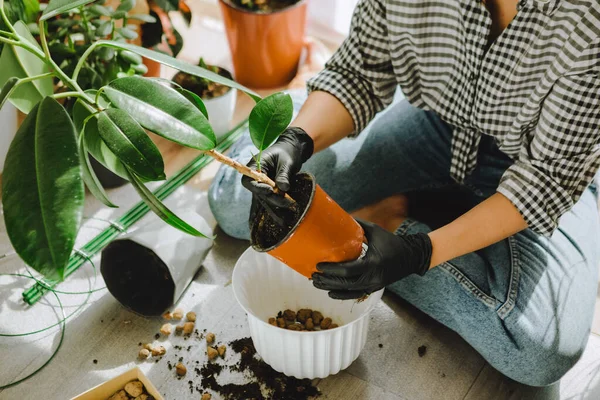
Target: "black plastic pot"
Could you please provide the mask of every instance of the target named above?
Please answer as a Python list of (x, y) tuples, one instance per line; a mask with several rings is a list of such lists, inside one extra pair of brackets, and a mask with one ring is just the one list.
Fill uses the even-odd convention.
[(92, 157), (90, 155), (90, 160), (91, 166), (103, 187), (108, 189), (120, 187), (128, 183), (127, 180), (115, 174), (100, 163)]

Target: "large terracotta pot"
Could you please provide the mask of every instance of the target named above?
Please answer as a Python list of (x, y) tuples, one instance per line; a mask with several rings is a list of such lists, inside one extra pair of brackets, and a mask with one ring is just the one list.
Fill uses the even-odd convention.
[(356, 259), (360, 256), (363, 249), (364, 233), (361, 226), (318, 186), (315, 182), (314, 177), (307, 173), (301, 173), (303, 179), (309, 179), (312, 184), (312, 192), (308, 205), (300, 219), (288, 234), (274, 246), (268, 248), (264, 248), (254, 240), (259, 224), (253, 223), (251, 227), (251, 236), (253, 240), (253, 248), (258, 251), (265, 252), (278, 259), (301, 274), (309, 278), (317, 271), (316, 265), (321, 262), (340, 262)]
[(231, 51), (235, 73), (236, 80), (243, 85), (253, 88), (271, 88), (284, 86), (292, 80), (296, 73), (304, 44), (304, 39), (307, 10), (307, 1), (302, 1), (285, 9), (266, 14), (257, 13), (242, 9), (237, 7), (226, 0), (219, 0), (220, 5)]

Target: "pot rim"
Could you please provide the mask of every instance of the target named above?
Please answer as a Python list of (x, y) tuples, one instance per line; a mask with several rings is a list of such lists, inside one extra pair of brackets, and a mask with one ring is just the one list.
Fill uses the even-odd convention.
[(301, 0), (294, 4), (285, 8), (278, 10), (272, 11), (267, 13), (257, 12), (236, 6), (236, 5), (230, 3), (226, 0), (219, 0), (219, 2), (234, 10), (244, 13), (259, 16), (269, 16), (280, 13), (288, 11), (301, 6), (301, 5), (305, 4), (307, 0)]
[[(223, 97), (230, 93), (234, 89), (231, 87), (227, 86), (228, 90), (226, 92), (219, 96), (208, 99), (206, 99), (194, 92), (193, 93), (199, 96), (204, 102), (209, 101)], [(218, 65), (207, 64), (209, 65), (207, 66), (215, 66), (219, 68), (221, 70), (226, 71), (229, 75), (231, 80), (235, 81), (233, 74), (227, 69)], [(174, 82), (174, 78), (178, 75), (182, 74), (180, 75), (197, 76), (183, 71), (177, 71), (170, 80), (170, 81)], [(186, 88), (182, 86), (185, 90), (190, 90)], [(227, 85), (222, 85), (225, 86)]]
[[(314, 175), (308, 172), (301, 172), (296, 175), (305, 175), (309, 177), (312, 184), (312, 188), (309, 200), (307, 205), (301, 216), (297, 222), (284, 238), (269, 248), (263, 249), (252, 243), (252, 248), (259, 252), (264, 253), (268, 252), (277, 248), (288, 241), (290, 237), (294, 234), (297, 229), (304, 220), (308, 212), (312, 205), (316, 191), (317, 184)], [(251, 225), (251, 234), (253, 230), (255, 225), (255, 224)]]

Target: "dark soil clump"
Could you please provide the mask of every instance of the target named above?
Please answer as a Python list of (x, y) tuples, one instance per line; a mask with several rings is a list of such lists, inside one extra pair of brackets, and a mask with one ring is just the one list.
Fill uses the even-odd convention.
[(251, 223), (251, 234), (252, 244), (262, 249), (268, 249), (277, 245), (292, 231), (303, 216), (305, 211), (308, 206), (312, 196), (314, 184), (309, 175), (303, 174), (298, 174), (294, 178), (288, 195), (297, 202), (297, 206), (292, 209), (279, 208), (275, 207), (274, 212), (283, 220), (283, 224), (278, 223), (262, 206), (258, 205), (258, 210), (254, 219)]
[[(267, 364), (256, 356), (256, 351), (251, 338), (242, 338), (228, 343), (232, 351), (242, 356), (239, 362), (228, 368), (232, 371), (236, 371), (253, 380), (253, 382), (244, 384), (230, 384), (220, 385), (215, 377), (222, 371), (223, 367), (214, 363), (208, 363), (201, 370), (203, 388), (209, 389), (221, 395), (226, 399), (236, 400), (249, 399), (264, 400), (268, 399), (279, 400), (307, 400), (311, 397), (320, 395), (319, 389), (311, 385), (311, 379), (299, 379), (286, 376), (274, 370)], [(265, 398), (264, 392), (269, 393)]]
[[(182, 87), (196, 94), (204, 100), (215, 98), (222, 96), (232, 89), (227, 86), (213, 82), (206, 79), (182, 72), (178, 72), (173, 78), (173, 81)], [(232, 79), (231, 73), (219, 67), (208, 67), (203, 65), (208, 69), (228, 79)]]

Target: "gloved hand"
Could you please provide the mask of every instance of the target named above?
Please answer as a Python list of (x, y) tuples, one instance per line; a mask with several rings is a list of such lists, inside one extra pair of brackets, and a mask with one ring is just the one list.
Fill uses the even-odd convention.
[(432, 246), (429, 236), (422, 233), (400, 236), (391, 233), (372, 223), (358, 220), (364, 231), (368, 242), (368, 249), (365, 256), (356, 260), (338, 263), (321, 263), (317, 265), (317, 270), (321, 272), (312, 274), (313, 285), (319, 289), (328, 290), (330, 298), (339, 299), (356, 299), (379, 290), (390, 284), (402, 279), (411, 274), (424, 275), (428, 270), (431, 262)]
[[(242, 176), (242, 185), (253, 193), (253, 199), (250, 217), (252, 221), (258, 205), (257, 201), (268, 210), (273, 217), (272, 207), (290, 208), (293, 204), (282, 195), (290, 189), (290, 181), (300, 170), (303, 164), (313, 155), (314, 145), (312, 138), (302, 129), (298, 127), (288, 127), (279, 137), (275, 143), (263, 152), (261, 162), (261, 171), (275, 181), (277, 187), (282, 193), (276, 193), (269, 185), (258, 182), (246, 176)], [(257, 169), (256, 161), (253, 159), (246, 165), (253, 169)]]

